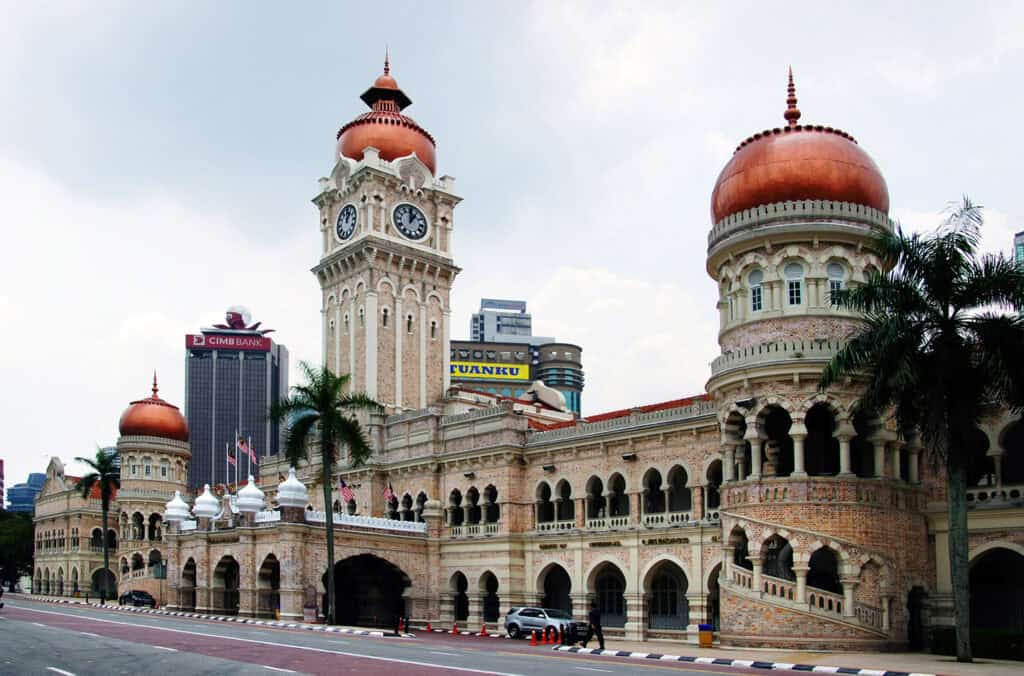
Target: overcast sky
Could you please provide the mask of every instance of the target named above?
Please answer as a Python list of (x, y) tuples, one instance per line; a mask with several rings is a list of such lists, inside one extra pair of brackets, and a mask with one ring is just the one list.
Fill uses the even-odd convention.
[(482, 296), (526, 299), (533, 314), (535, 333), (581, 344), (586, 374), (584, 414), (701, 393), (717, 350), (715, 288), (704, 269), (710, 193), (719, 170), (746, 135), (784, 123), (786, 67), (793, 64), (803, 122), (833, 125), (854, 134), (887, 176), (894, 216), (915, 229), (930, 224), (946, 203), (966, 193), (987, 207), (986, 248), (1007, 250), (1024, 220), (1020, 196), (1024, 66), (1024, 3), (842, 3), (808, 4), (720, 3), (476, 2), (298, 3), (234, 2), (30, 3), (1, 0), (0, 5), (0, 227), (4, 236), (0, 276), (0, 406), (8, 486), (44, 469), (49, 455), (70, 459), (116, 441), (118, 418), (130, 400), (147, 396), (151, 373), (158, 370), (162, 397), (183, 406), (184, 334), (221, 319), (226, 306), (243, 303), (298, 359), (319, 360), (319, 292), (310, 270), (320, 255), (316, 210), (309, 201), (331, 167), (337, 128), (366, 109), (357, 97), (381, 71), (385, 43), (390, 47), (393, 74), (414, 103), (407, 111), (437, 138), (439, 173), (456, 176), (455, 260), (463, 269), (453, 292), (453, 338), (467, 337), (469, 316)]

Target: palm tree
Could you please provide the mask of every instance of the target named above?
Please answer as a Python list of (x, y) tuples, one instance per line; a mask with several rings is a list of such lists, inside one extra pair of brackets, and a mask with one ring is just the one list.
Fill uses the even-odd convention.
[(108, 521), (109, 507), (117, 491), (120, 487), (120, 472), (116, 463), (117, 452), (110, 453), (98, 448), (94, 459), (79, 457), (75, 460), (88, 466), (92, 471), (81, 478), (76, 486), (76, 490), (84, 499), (89, 500), (95, 487), (98, 487), (101, 501), (102, 517), (102, 543), (104, 562), (103, 579), (100, 592), (101, 598), (101, 603), (105, 603), (109, 593), (109, 580), (111, 576), (109, 562)]
[(865, 389), (856, 408), (875, 415), (893, 411), (899, 432), (907, 439), (918, 432), (927, 449), (934, 468), (947, 472), (950, 561), (958, 662), (971, 662), (966, 491), (972, 436), (986, 407), (999, 402), (1018, 412), (1024, 409), (1024, 321), (1019, 313), (1024, 307), (1024, 271), (1003, 255), (978, 255), (980, 229), (983, 223), (982, 208), (966, 197), (949, 207), (945, 221), (934, 233), (907, 235), (901, 229), (878, 237), (875, 245), (889, 272), (873, 272), (864, 285), (833, 293), (832, 303), (863, 315), (863, 327), (825, 368), (820, 384), (822, 390), (846, 376), (865, 377)]
[(359, 411), (378, 412), (383, 407), (363, 392), (348, 392), (351, 377), (347, 374), (337, 375), (328, 368), (315, 368), (304, 362), (300, 362), (307, 384), (292, 387), (290, 396), (271, 405), (270, 418), (286, 424), (285, 453), (290, 465), (296, 468), (300, 459), (309, 460), (308, 449), (318, 448), (321, 465), (321, 480), (324, 499), (328, 569), (327, 574), (327, 617), (330, 624), (335, 623), (334, 569), (334, 533), (332, 507), (332, 478), (334, 465), (339, 458), (339, 449), (346, 448), (352, 468), (363, 464), (372, 452), (369, 442), (355, 415)]

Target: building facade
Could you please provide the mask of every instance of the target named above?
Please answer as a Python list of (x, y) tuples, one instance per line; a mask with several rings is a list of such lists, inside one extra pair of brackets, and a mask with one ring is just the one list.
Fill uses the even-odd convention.
[(278, 423), (267, 418), (270, 404), (285, 395), (288, 389), (288, 351), (284, 345), (277, 344), (266, 336), (268, 330), (259, 328), (260, 323), (252, 324), (247, 309), (235, 307), (228, 310), (225, 324), (205, 328), (198, 334), (186, 335), (186, 417), (192, 433), (193, 469), (189, 478), (190, 487), (195, 488), (207, 483), (217, 485), (236, 481), (237, 465), (233, 467), (227, 462), (229, 451), (234, 458), (238, 438), (246, 439), (259, 457), (279, 452), (281, 434)]
[(481, 299), (479, 312), (472, 314), (470, 325), (470, 340), (476, 342), (498, 342), (515, 343), (520, 342), (533, 344), (554, 342), (554, 338), (548, 337), (532, 336), (532, 317), (527, 311), (527, 302), (519, 300)]
[[(890, 229), (888, 190), (880, 170), (850, 135), (830, 127), (801, 124), (792, 82), (782, 127), (759, 133), (740, 144), (713, 189), (706, 271), (718, 284), (719, 348), (704, 394), (582, 418), (551, 404), (451, 385), (447, 300), (457, 271), (450, 254), (455, 205), (450, 177), (435, 178), (436, 150), (432, 136), (401, 111), (410, 103), (386, 67), (362, 98), (372, 109), (339, 131), (337, 164), (316, 195), (323, 246), (314, 269), (322, 293), (323, 360), (387, 405), (387, 414), (363, 419), (375, 453), (365, 466), (338, 468), (354, 499), (324, 505), (316, 462), (291, 468), (278, 456), (260, 465), (261, 481), (220, 500), (207, 488), (189, 504), (177, 497), (166, 504), (161, 554), (167, 558), (168, 604), (183, 609), (294, 619), (315, 618), (323, 611), (326, 575), (334, 575), (341, 623), (388, 625), (399, 614), (437, 626), (494, 624), (513, 606), (538, 604), (582, 613), (596, 601), (609, 636), (695, 641), (696, 624), (715, 624), (723, 644), (804, 648), (899, 649), (923, 647), (927, 629), (951, 624), (945, 479), (916, 440), (897, 437), (888, 420), (865, 419), (853, 413), (861, 383), (852, 378), (822, 393), (817, 386), (822, 368), (858, 325), (858, 317), (832, 307), (828, 295), (882, 268), (871, 235)], [(1024, 590), (1019, 574), (1024, 554), (1024, 421), (995, 406), (978, 429), (969, 521), (974, 625), (1022, 629), (1019, 609)], [(338, 562), (325, 561), (324, 521), (335, 522)]]
[(34, 511), (36, 498), (41, 490), (46, 478), (46, 474), (42, 473), (30, 473), (26, 482), (13, 485), (8, 490), (8, 510), (14, 512), (26, 512), (30, 513)]

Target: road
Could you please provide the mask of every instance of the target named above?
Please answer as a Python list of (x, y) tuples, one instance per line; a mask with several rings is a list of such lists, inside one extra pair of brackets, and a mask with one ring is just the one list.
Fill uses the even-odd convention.
[(639, 661), (634, 659), (557, 653), (547, 648), (530, 647), (525, 641), (419, 633), (417, 638), (380, 638), (316, 633), (305, 630), (267, 627), (155, 615), (135, 614), (87, 607), (54, 605), (17, 599), (0, 611), (0, 675), (93, 675), (154, 673), (230, 675), (288, 673), (321, 674), (457, 675), (490, 674), (497, 676), (580, 676), (646, 674), (671, 676), (760, 673), (764, 670)]

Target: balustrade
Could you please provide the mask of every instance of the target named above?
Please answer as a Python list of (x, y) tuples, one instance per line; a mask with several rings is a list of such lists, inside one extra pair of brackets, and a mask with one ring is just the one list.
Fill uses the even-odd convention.
[(808, 588), (808, 602), (811, 608), (841, 616), (844, 599), (843, 595), (812, 588)]
[(796, 583), (788, 580), (762, 574), (762, 591), (768, 595), (786, 600), (793, 601), (796, 597)]
[(1012, 486), (978, 487), (968, 489), (966, 497), (969, 509), (1020, 506), (1024, 501), (1024, 485), (1010, 485)]
[(855, 616), (861, 624), (880, 630), (883, 630), (883, 620), (884, 614), (882, 609), (869, 606), (860, 603), (856, 603), (854, 609)]
[[(385, 518), (333, 513), (333, 522), (338, 525), (387, 530), (394, 530), (422, 534), (426, 534), (426, 522), (411, 522)], [(313, 523), (326, 523), (325, 512), (321, 511), (307, 510), (305, 514), (305, 521)]]
[(732, 580), (734, 584), (742, 588), (751, 589), (753, 588), (753, 573), (744, 568), (735, 565), (731, 567), (732, 573)]
[(692, 512), (688, 511), (672, 511), (668, 512), (648, 513), (643, 516), (643, 524), (647, 527), (662, 527), (684, 525), (692, 522)]
[(570, 530), (574, 529), (577, 526), (575, 520), (563, 520), (559, 521), (554, 521), (538, 523), (535, 528), (539, 532), (548, 532)]

